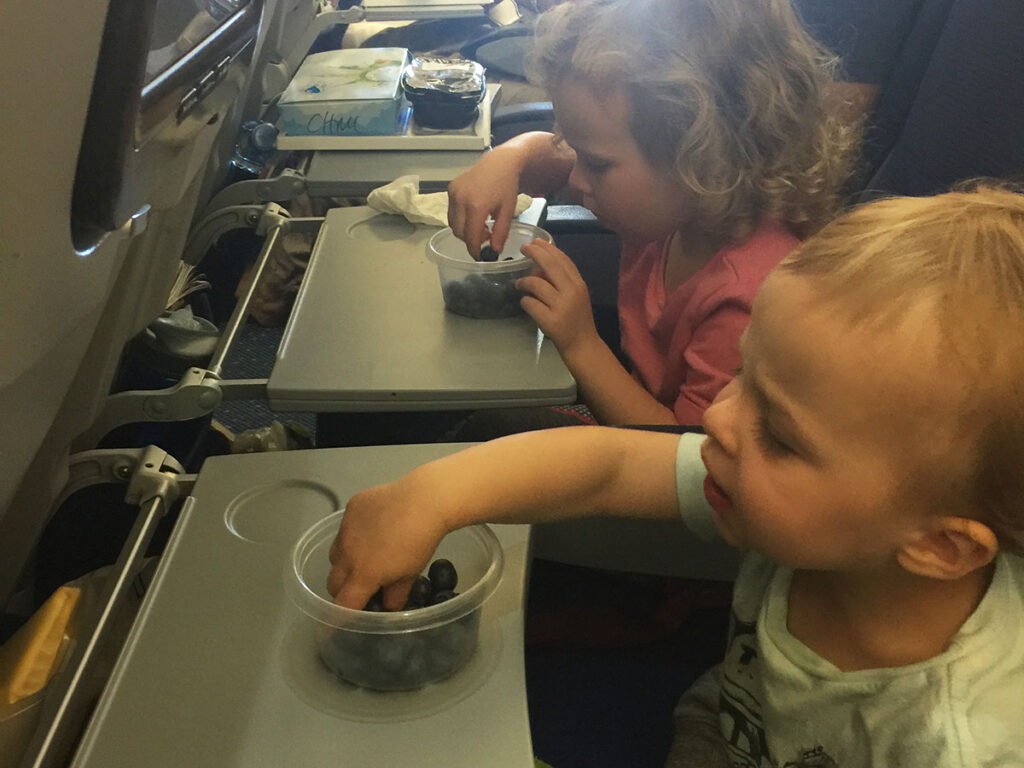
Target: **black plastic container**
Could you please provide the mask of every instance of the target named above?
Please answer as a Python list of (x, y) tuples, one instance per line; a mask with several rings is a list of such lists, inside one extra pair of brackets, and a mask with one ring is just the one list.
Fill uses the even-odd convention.
[(442, 130), (455, 130), (464, 128), (473, 123), (479, 114), (479, 105), (486, 93), (485, 68), (478, 63), (470, 60), (433, 57), (416, 57), (403, 71), (401, 82), (405, 94), (413, 109), (413, 118), (416, 125), (423, 128)]

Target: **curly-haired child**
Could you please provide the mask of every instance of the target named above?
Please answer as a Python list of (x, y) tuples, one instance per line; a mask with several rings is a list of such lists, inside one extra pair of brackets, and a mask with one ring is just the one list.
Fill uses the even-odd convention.
[[(798, 241), (835, 215), (838, 189), (846, 177), (855, 137), (827, 114), (821, 92), (832, 79), (829, 57), (810, 39), (785, 0), (576, 0), (557, 6), (539, 18), (531, 63), (553, 99), (559, 134), (525, 133), (495, 148), (449, 185), (449, 223), (474, 255), (488, 237), (496, 248), (505, 242), (517, 192), (578, 200), (622, 238), (618, 301), (622, 350), (630, 362), (628, 371), (596, 331), (587, 287), (572, 261), (554, 246), (536, 241), (522, 249), (538, 264), (537, 274), (520, 280), (524, 308), (554, 342), (577, 381), (581, 396), (600, 424), (695, 424), (738, 364), (738, 339), (749, 318), (751, 301), (763, 277)], [(465, 439), (492, 437), (470, 429)], [(493, 217), (493, 234), (486, 229), (486, 218)]]

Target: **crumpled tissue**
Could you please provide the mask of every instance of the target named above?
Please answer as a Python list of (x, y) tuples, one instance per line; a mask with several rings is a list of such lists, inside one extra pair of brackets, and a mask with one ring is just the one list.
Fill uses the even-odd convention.
[[(419, 189), (419, 175), (405, 175), (386, 185), (371, 191), (367, 198), (367, 206), (384, 213), (403, 215), (409, 222), (436, 226), (447, 226), (448, 192), (420, 194)], [(524, 211), (532, 204), (533, 200), (529, 195), (519, 194), (514, 215), (518, 215)]]

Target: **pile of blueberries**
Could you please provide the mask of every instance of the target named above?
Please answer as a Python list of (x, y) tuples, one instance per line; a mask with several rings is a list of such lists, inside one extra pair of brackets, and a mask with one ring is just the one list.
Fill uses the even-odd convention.
[[(412, 690), (448, 677), (467, 662), (475, 649), (480, 611), (476, 610), (448, 624), (417, 631), (380, 634), (343, 629), (334, 630), (320, 645), (320, 658), (341, 681), (376, 690)], [(403, 610), (413, 610), (439, 604), (455, 597), (458, 575), (452, 563), (444, 558), (431, 563), (426, 576), (417, 577)], [(364, 606), (365, 611), (385, 611), (380, 590)]]
[[(458, 574), (453, 564), (448, 559), (440, 558), (431, 563), (425, 576), (418, 576), (411, 588), (403, 611), (435, 605), (448, 600), (456, 596), (455, 588), (458, 582)], [(382, 590), (378, 590), (364, 606), (363, 611), (380, 612), (385, 611)]]

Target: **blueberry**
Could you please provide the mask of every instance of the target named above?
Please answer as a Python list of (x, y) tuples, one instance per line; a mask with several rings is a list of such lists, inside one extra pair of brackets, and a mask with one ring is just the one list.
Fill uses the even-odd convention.
[(477, 623), (477, 612), (469, 615), (473, 619), (467, 624), (462, 620), (439, 627), (432, 631), (429, 642), (425, 644), (426, 657), (434, 677), (439, 678), (447, 677), (467, 662), (472, 655), (476, 645)]
[(480, 251), (480, 261), (487, 262), (495, 262), (498, 258), (499, 254), (491, 245), (487, 244), (488, 245), (483, 245)]
[(417, 653), (412, 654), (409, 658), (403, 676), (406, 685), (411, 688), (415, 687), (419, 687), (430, 681), (429, 670), (427, 663), (427, 656), (423, 649), (419, 649)]
[(439, 590), (434, 595), (432, 599), (432, 604), (434, 605), (442, 603), (455, 597), (456, 593), (451, 590)]
[(435, 591), (454, 590), (457, 584), (458, 578), (457, 572), (453, 564), (447, 559), (442, 558), (434, 561), (430, 566), (428, 570), (428, 577), (433, 586)]
[(320, 656), (323, 661), (335, 674), (348, 681), (358, 683), (372, 667), (371, 654), (375, 644), (375, 637), (361, 633), (339, 630), (319, 645)]
[(374, 652), (374, 660), (379, 668), (385, 672), (393, 674), (401, 672), (416, 649), (416, 642), (414, 637), (402, 634), (382, 635), (376, 641)]
[(409, 592), (405, 608), (408, 609), (426, 606), (431, 604), (434, 592), (434, 588), (429, 578), (420, 575), (414, 582)]

